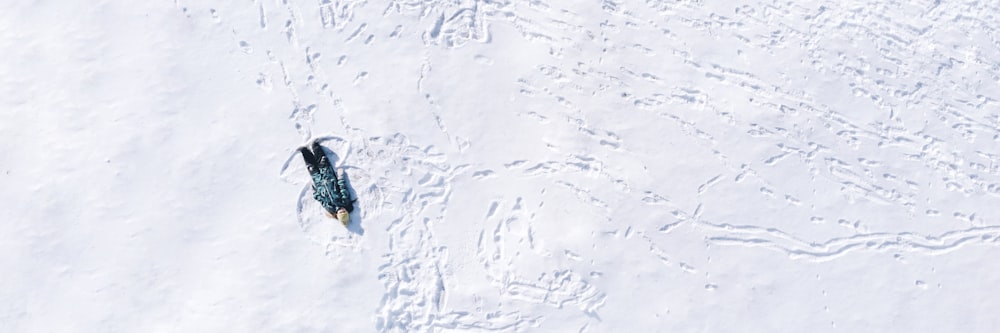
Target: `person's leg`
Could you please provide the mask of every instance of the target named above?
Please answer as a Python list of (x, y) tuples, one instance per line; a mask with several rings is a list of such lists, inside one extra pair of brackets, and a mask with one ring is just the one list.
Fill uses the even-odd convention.
[(305, 163), (306, 163), (308, 171), (312, 174), (313, 173), (319, 172), (318, 162), (315, 156), (309, 149), (303, 147), (298, 149), (303, 157)]
[(319, 144), (319, 143), (314, 141), (312, 145), (313, 154), (316, 158), (318, 162), (317, 167), (321, 169), (324, 169), (330, 166), (329, 160), (323, 149)]
[(321, 176), (325, 180), (324, 182), (325, 186), (330, 186), (332, 191), (331, 195), (337, 196), (341, 192), (338, 185), (338, 178), (336, 173), (330, 162), (330, 161), (325, 152), (318, 142), (314, 141), (312, 145), (313, 153), (317, 158), (317, 167)]

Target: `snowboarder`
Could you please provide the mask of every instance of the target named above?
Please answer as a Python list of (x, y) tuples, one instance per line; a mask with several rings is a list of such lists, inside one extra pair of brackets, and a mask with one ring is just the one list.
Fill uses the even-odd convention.
[(320, 202), (329, 217), (335, 217), (346, 227), (350, 222), (350, 213), (354, 210), (353, 203), (357, 200), (352, 200), (346, 183), (346, 174), (338, 179), (337, 175), (327, 156), (318, 142), (313, 142), (312, 151), (305, 147), (299, 148), (313, 181), (314, 199)]

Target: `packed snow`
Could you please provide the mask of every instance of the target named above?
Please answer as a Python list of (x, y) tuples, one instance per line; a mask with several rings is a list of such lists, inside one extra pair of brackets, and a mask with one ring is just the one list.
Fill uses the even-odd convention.
[[(281, 0), (213, 1), (165, 0), (141, 2), (9, 1), (0, 6), (0, 203), (0, 332), (996, 332), (999, 328), (1000, 250), (1000, 6), (990, 1), (825, 1)], [(346, 171), (358, 205), (346, 229), (312, 198), (311, 180), (297, 148), (319, 140), (337, 166)]]

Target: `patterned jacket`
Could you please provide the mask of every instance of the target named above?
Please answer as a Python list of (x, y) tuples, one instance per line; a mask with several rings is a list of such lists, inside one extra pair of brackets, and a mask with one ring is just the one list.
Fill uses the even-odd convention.
[(346, 179), (337, 177), (332, 167), (324, 167), (311, 174), (313, 182), (314, 197), (326, 210), (332, 214), (336, 214), (337, 210), (342, 207), (349, 212), (353, 212), (353, 204), (354, 200), (351, 199), (347, 184)]

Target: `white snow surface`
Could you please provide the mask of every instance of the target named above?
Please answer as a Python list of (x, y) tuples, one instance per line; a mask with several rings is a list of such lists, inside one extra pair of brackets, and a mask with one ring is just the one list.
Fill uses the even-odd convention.
[[(995, 332), (1000, 329), (1000, 259), (1000, 7), (995, 1), (910, 1), (376, 0), (112, 1), (5, 1), (0, 13), (0, 332)], [(346, 170), (359, 204), (348, 229), (326, 216), (312, 197), (308, 174), (296, 148), (319, 139), (337, 165)]]

